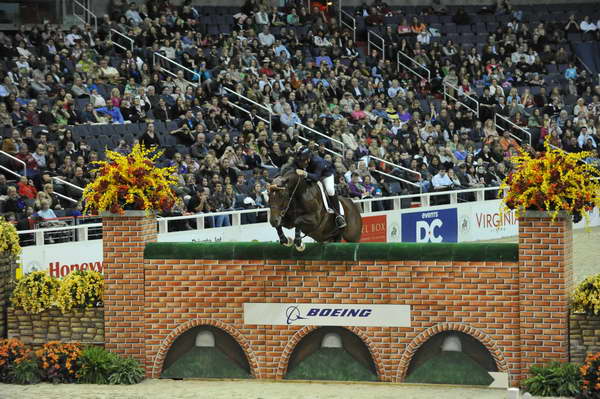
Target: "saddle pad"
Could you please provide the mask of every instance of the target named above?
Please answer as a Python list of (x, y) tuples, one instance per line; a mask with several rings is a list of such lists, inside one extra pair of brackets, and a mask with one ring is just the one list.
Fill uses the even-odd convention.
[[(327, 209), (328, 213), (334, 213), (333, 209), (330, 209), (328, 203), (327, 195), (325, 191), (324, 187), (321, 181), (318, 181), (317, 184), (321, 193), (323, 201), (324, 204)], [(339, 205), (339, 207), (341, 216), (345, 216), (343, 215), (345, 214), (343, 205), (338, 199)]]

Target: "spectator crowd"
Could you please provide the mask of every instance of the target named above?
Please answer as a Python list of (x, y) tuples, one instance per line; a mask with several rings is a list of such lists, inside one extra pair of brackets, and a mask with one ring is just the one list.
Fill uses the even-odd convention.
[[(337, 19), (338, 13), (324, 5), (307, 9), (304, 2), (287, 1), (283, 7), (267, 1), (247, 0), (241, 8), (218, 13), (215, 7), (192, 6), (190, 0), (177, 7), (164, 0), (126, 3), (114, 0), (109, 13), (98, 20), (97, 32), (91, 24), (64, 29), (48, 24), (21, 28), (15, 32), (0, 32), (0, 118), (3, 154), (0, 160), (0, 213), (23, 229), (56, 217), (81, 215), (81, 188), (94, 178), (94, 160), (103, 159), (105, 148), (125, 153), (137, 142), (165, 149), (161, 163), (175, 167), (179, 183), (174, 189), (181, 200), (169, 215), (222, 212), (267, 207), (267, 185), (300, 145), (306, 143), (335, 166), (338, 194), (358, 198), (383, 198), (374, 203), (375, 210), (390, 209), (386, 196), (422, 192), (498, 186), (511, 169), (510, 156), (520, 151), (539, 152), (547, 135), (552, 144), (567, 151), (591, 151), (597, 155), (600, 136), (600, 85), (575, 58), (569, 36), (576, 32), (584, 42), (600, 40), (600, 21), (568, 15), (569, 5), (565, 5), (566, 20), (538, 20), (502, 0), (496, 6), (467, 11), (459, 7), (391, 7), (380, 0), (353, 10), (366, 29), (379, 32), (385, 43), (385, 56), (376, 48), (366, 52), (364, 31), (354, 33)], [(221, 213), (205, 218), (205, 227), (229, 226), (231, 216)], [(265, 213), (245, 214), (243, 222), (264, 221)], [(478, 15), (491, 15), (503, 23), (477, 23)], [(402, 66), (395, 63), (398, 51), (405, 55)], [(177, 228), (192, 228), (182, 222)]]

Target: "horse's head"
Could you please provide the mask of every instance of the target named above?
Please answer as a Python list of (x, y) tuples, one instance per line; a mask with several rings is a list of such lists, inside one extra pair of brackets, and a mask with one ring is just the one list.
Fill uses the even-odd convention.
[(285, 215), (290, 202), (290, 197), (291, 193), (287, 185), (288, 181), (285, 177), (277, 177), (269, 187), (268, 186), (269, 192), (270, 223), (273, 227), (277, 227), (281, 226), (282, 220)]

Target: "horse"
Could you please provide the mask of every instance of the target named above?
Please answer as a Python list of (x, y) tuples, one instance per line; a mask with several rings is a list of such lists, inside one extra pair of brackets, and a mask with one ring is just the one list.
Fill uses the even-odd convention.
[[(337, 228), (334, 214), (329, 213), (318, 184), (307, 181), (303, 176), (296, 175), (295, 171), (276, 178), (269, 187), (270, 224), (276, 229), (281, 244), (288, 246), (294, 245), (297, 251), (302, 251), (306, 248), (302, 242), (302, 234), (312, 238), (317, 242), (338, 242), (343, 239), (349, 242), (358, 242), (361, 236), (362, 226), (362, 221), (359, 208), (351, 199), (343, 197), (338, 197), (343, 208), (347, 226), (342, 229)], [(285, 235), (282, 228), (295, 229), (295, 236), (293, 240)]]

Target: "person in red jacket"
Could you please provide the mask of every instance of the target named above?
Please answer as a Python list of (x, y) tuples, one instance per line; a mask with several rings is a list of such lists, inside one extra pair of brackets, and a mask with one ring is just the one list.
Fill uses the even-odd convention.
[(20, 181), (17, 183), (18, 193), (21, 197), (34, 200), (37, 195), (37, 190), (34, 185), (32, 180), (24, 176), (21, 176)]

